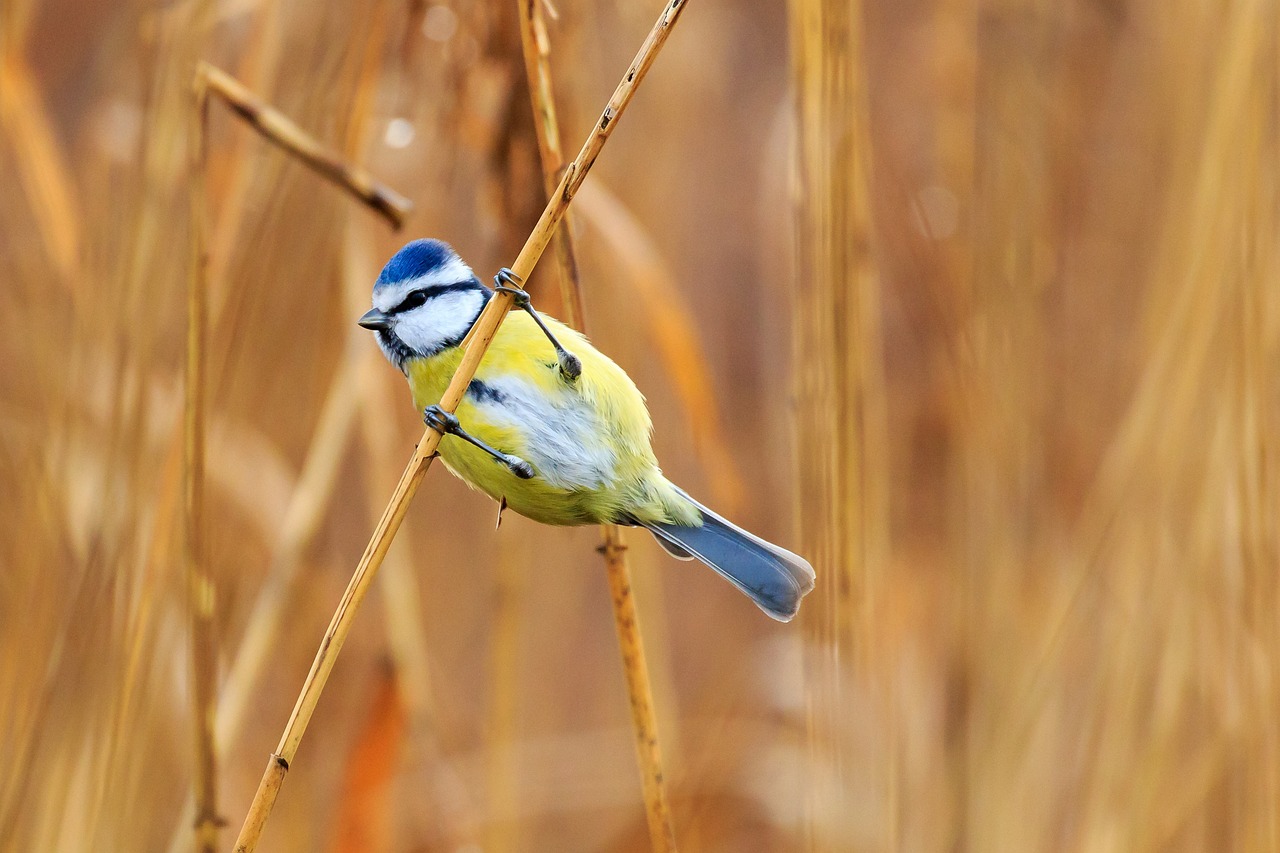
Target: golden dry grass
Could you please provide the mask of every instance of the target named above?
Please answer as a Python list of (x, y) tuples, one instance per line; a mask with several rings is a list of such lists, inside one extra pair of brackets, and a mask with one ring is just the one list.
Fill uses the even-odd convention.
[[(1277, 18), (1268, 4), (957, 2), (696, 2), (576, 202), (575, 228), (594, 338), (636, 378), (653, 408), (665, 471), (763, 534), (809, 553), (821, 580), (796, 625), (775, 626), (710, 573), (670, 561), (637, 536), (630, 552), (652, 662), (674, 824), (684, 850), (1280, 850), (1277, 371), (1278, 344)], [(518, 48), (515, 4), (376, 3), (366, 15), (326, 1), (209, 3), (210, 24), (192, 27), (191, 4), (47, 2), (0, 5), (0, 727), (0, 848), (48, 851), (191, 849), (191, 692), (181, 518), (181, 372), (187, 265), (187, 101), (195, 60), (210, 60), (417, 205), (403, 234), (446, 236), (486, 275), (510, 262), (539, 210), (538, 152)], [(445, 477), (431, 477), (364, 606), (267, 831), (263, 850), (455, 850), (490, 843), (525, 850), (643, 850), (649, 843), (596, 532), (545, 529), (509, 515), (494, 534), (492, 505)], [(238, 824), (341, 590), (421, 428), (398, 378), (353, 323), (380, 264), (402, 241), (372, 215), (215, 109), (211, 129), (206, 553), (217, 588), (219, 810)], [(556, 1), (548, 27), (564, 141), (582, 139), (658, 8)], [(524, 569), (515, 619), (503, 621), (498, 569), (503, 549)], [(485, 708), (515, 708), (498, 762)], [(536, 303), (556, 310), (551, 274), (533, 280)]]

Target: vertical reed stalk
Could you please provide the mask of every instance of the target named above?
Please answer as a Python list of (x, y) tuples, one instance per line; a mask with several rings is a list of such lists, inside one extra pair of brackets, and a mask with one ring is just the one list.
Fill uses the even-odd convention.
[(510, 853), (519, 849), (519, 763), (517, 757), (518, 723), (520, 716), (520, 657), (522, 649), (522, 607), (530, 565), (521, 540), (504, 536), (499, 538), (492, 621), (489, 682), (491, 686), (485, 730), (486, 744), (486, 795), (487, 817), (484, 838), (485, 853)]
[[(206, 179), (209, 93), (214, 93), (261, 134), (383, 216), (396, 229), (412, 209), (411, 202), (327, 148), (218, 68), (201, 63), (193, 79), (194, 103), (190, 161), (191, 242), (184, 419), (184, 553), (192, 617), (193, 701), (196, 707), (197, 753), (194, 797), (197, 844), (201, 851), (216, 850), (219, 819), (216, 806), (217, 724), (215, 617), (216, 589), (206, 564), (202, 532), (205, 443), (206, 363), (209, 264)], [(340, 402), (356, 400), (354, 387), (344, 389), (343, 379), (354, 379), (357, 360), (353, 348), (334, 382), (339, 391), (334, 417), (321, 420), (333, 428), (318, 433), (330, 438), (324, 446), (332, 452), (308, 456), (321, 461), (315, 470), (331, 484), (336, 469), (337, 449), (346, 442), (352, 420), (354, 402), (339, 413)], [(301, 520), (286, 527), (303, 535), (285, 539), (284, 572), (272, 572), (272, 578), (291, 576), (298, 548), (289, 549), (313, 530), (328, 489), (310, 490), (307, 478), (300, 480), (300, 497), (291, 507)], [(251, 631), (236, 664), (248, 663), (250, 673), (270, 643), (249, 644), (249, 638), (274, 633), (282, 607), (273, 606), (265, 594), (261, 602), (270, 618), (251, 620)], [(233, 702), (248, 691), (234, 688), (229, 694)], [(227, 719), (237, 725), (241, 715), (233, 708)], [(270, 588), (283, 590), (282, 582)], [(302, 518), (314, 519), (309, 526)]]
[(602, 524), (603, 542), (599, 550), (604, 555), (619, 644), (629, 693), (637, 756), (641, 770), (643, 790), (651, 847), (655, 851), (673, 851), (677, 849), (666, 792), (661, 752), (651, 688), (626, 555), (627, 548), (619, 526)]
[(197, 850), (208, 853), (216, 849), (220, 822), (216, 801), (217, 773), (215, 743), (217, 656), (215, 637), (216, 586), (208, 568), (203, 531), (204, 513), (205, 409), (206, 396), (205, 355), (207, 324), (207, 234), (205, 184), (208, 106), (207, 92), (200, 77), (195, 81), (191, 131), (190, 192), (190, 238), (191, 262), (187, 301), (187, 335), (184, 418), (184, 556), (191, 624), (192, 692), (195, 721), (195, 826)]
[[(227, 172), (223, 180), (219, 209), (211, 223), (210, 244), (210, 277), (212, 281), (224, 281), (225, 268), (233, 256), (233, 248), (246, 212), (256, 176), (248, 156), (249, 146), (257, 143), (246, 135), (237, 135), (236, 139), (228, 141), (223, 159)], [(238, 79), (249, 82), (274, 80), (286, 45), (282, 35), (287, 10), (275, 4), (261, 4), (248, 25), (249, 37), (235, 71)], [(210, 315), (216, 320), (220, 298), (234, 300), (232, 294), (214, 292)]]
[[(280, 789), (353, 622), (354, 617), (405, 516), (409, 504), (435, 456), (442, 434), (428, 427), (406, 467), (330, 623), (275, 752), (270, 758), (235, 845), (238, 853), (255, 849)], [(527, 281), (575, 195), (687, 3), (683, 0), (669, 0), (575, 161), (571, 163), (511, 268), (520, 281)], [(462, 359), (439, 404), (447, 412), (455, 411), (498, 328), (512, 306), (513, 296), (502, 292), (489, 301), (467, 337)]]
[[(216, 670), (216, 655), (203, 647), (212, 643), (212, 613), (215, 607), (214, 588), (203, 569), (191, 574), (203, 561), (198, 520), (202, 517), (205, 379), (204, 342), (208, 325), (209, 293), (208, 210), (205, 173), (209, 93), (214, 94), (269, 141), (306, 164), (383, 217), (395, 229), (412, 210), (412, 203), (324, 145), (223, 71), (206, 63), (199, 63), (193, 82), (197, 120), (192, 132), (191, 201), (192, 256), (188, 314), (188, 348), (184, 436), (185, 484), (184, 524), (189, 533), (185, 552), (193, 605), (193, 655), (200, 722), (195, 805), (197, 827), (217, 826), (213, 798), (214, 777), (217, 744), (227, 742), (239, 729), (259, 675), (274, 647), (302, 550), (322, 520), (322, 513), (335, 480), (342, 449), (347, 445), (355, 413), (360, 335), (353, 331), (322, 412), (263, 587), (249, 619), (248, 628), (235, 657), (220, 703), (213, 688), (198, 685), (203, 676), (212, 686)], [(198, 608), (209, 608), (207, 621)], [(205, 836), (217, 830), (199, 829)]]
[[(564, 165), (564, 159), (551, 79), (549, 42), (541, 7), (541, 0), (517, 0), (522, 48), (546, 193), (550, 197), (554, 192)], [(558, 264), (560, 291), (564, 323), (584, 332), (585, 305), (579, 279), (577, 262), (572, 243), (572, 226), (570, 217), (566, 214), (564, 226), (558, 229), (554, 240)]]
[[(871, 256), (867, 169), (869, 158), (861, 31), (862, 3), (845, 0), (791, 0), (793, 76), (797, 110), (796, 173), (796, 422), (800, 470), (798, 499), (802, 552), (812, 555), (819, 579), (813, 605), (802, 618), (810, 648), (806, 671), (809, 750), (806, 839), (810, 851), (852, 846), (851, 815), (832, 806), (849, 802), (855, 788), (842, 742), (847, 742), (850, 679), (875, 658), (869, 626), (875, 612), (876, 577), (886, 558), (888, 527), (884, 384), (881, 367), (878, 286)], [(891, 760), (876, 786), (892, 803), (895, 785)], [(896, 829), (892, 826), (874, 846), (896, 847)]]
[[(644, 800), (652, 849), (659, 852), (677, 849), (666, 792), (655, 710), (622, 529), (615, 525), (602, 525), (603, 544), (600, 549), (605, 561), (617, 634), (629, 693), (637, 756), (641, 771)], [(549, 46), (541, 9), (541, 0), (518, 0), (522, 44), (546, 191), (554, 193), (563, 160), (550, 71)], [(586, 334), (584, 302), (570, 227), (559, 228), (556, 244), (565, 321)]]

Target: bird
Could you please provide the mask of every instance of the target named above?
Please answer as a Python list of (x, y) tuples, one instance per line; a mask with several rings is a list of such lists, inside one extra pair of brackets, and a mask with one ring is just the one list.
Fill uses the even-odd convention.
[[(450, 472), (499, 503), (529, 519), (549, 525), (613, 524), (645, 527), (668, 553), (681, 560), (697, 559), (727, 579), (773, 619), (789, 622), (816, 581), (813, 567), (800, 556), (749, 533), (697, 501), (663, 475), (651, 445), (652, 423), (643, 395), (625, 371), (572, 328), (534, 309), (514, 273), (505, 268), (494, 277), (494, 288), (487, 287), (449, 244), (435, 239), (417, 239), (405, 245), (385, 264), (372, 289), (372, 307), (357, 322), (374, 333), (384, 355), (407, 378), (415, 405), (427, 425), (441, 433), (438, 455)], [(455, 412), (445, 412), (438, 404), (462, 358), (464, 339), (490, 299), (503, 290), (514, 296), (513, 308), (497, 332)]]

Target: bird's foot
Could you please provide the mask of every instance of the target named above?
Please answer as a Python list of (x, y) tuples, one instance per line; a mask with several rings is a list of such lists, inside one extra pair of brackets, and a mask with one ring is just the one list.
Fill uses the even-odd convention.
[(530, 464), (517, 456), (498, 451), (465, 431), (456, 415), (446, 411), (437, 404), (425, 408), (423, 414), (424, 424), (442, 435), (453, 435), (471, 444), (506, 466), (513, 474), (522, 479), (531, 479), (535, 472)]
[(513, 307), (524, 310), (528, 313), (543, 332), (555, 349), (560, 372), (567, 382), (573, 383), (581, 376), (582, 366), (580, 359), (562, 346), (547, 326), (538, 312), (532, 307), (529, 294), (522, 288), (523, 280), (508, 268), (502, 268), (494, 278), (494, 288), (496, 292), (510, 294), (513, 299)]
[(455, 414), (446, 411), (438, 405), (432, 405), (425, 408), (423, 412), (423, 418), (425, 425), (443, 435), (456, 433), (461, 431), (460, 421)]

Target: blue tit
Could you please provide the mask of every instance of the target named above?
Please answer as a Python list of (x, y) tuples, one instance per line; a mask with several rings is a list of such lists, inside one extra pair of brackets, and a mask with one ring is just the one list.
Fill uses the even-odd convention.
[(359, 319), (360, 325), (373, 331), (384, 354), (407, 377), (415, 404), (428, 424), (443, 434), (438, 453), (449, 470), (468, 484), (530, 519), (552, 525), (616, 524), (646, 527), (672, 557), (700, 560), (735, 585), (772, 618), (790, 621), (816, 579), (809, 562), (740, 528), (697, 502), (663, 476), (651, 447), (651, 420), (642, 395), (627, 374), (578, 332), (532, 309), (506, 269), (495, 278), (496, 288), (514, 292), (516, 307), (499, 329), (455, 413), (445, 413), (437, 405), (461, 360), (463, 340), (493, 294), (449, 245), (437, 240), (418, 240), (405, 245), (384, 267), (373, 288), (373, 308)]

